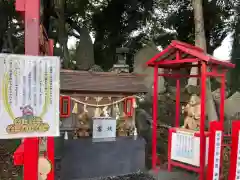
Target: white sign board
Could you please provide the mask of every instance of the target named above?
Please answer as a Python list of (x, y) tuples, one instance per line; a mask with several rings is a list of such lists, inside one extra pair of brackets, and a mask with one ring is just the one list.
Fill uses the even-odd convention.
[[(191, 133), (183, 131), (177, 131), (179, 132), (174, 132), (172, 133), (171, 152), (171, 159), (175, 161), (179, 161), (179, 162), (188, 164), (199, 167), (200, 165), (200, 157), (199, 159), (200, 153), (200, 138), (199, 136), (195, 136), (195, 133)], [(208, 159), (208, 149), (209, 139), (207, 136), (206, 141), (206, 158), (205, 162), (207, 165)]]
[(93, 139), (104, 138), (115, 138), (116, 136), (116, 119), (108, 117), (96, 117), (98, 118), (93, 118)]
[(220, 165), (221, 149), (221, 140), (222, 132), (220, 131), (216, 131), (215, 134), (215, 147), (214, 151), (215, 149), (214, 158), (214, 163), (213, 176), (213, 180), (219, 180), (220, 174)]
[(236, 172), (235, 178), (236, 180), (240, 180), (240, 131), (238, 134), (238, 144), (237, 157)]
[(59, 57), (14, 55), (4, 54), (0, 54), (0, 120), (0, 139), (35, 137), (59, 136), (59, 85), (60, 61)]

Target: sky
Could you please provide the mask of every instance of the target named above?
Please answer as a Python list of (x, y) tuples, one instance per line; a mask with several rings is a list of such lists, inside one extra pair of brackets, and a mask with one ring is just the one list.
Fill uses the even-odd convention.
[[(78, 39), (73, 36), (71, 36), (68, 38), (68, 42), (67, 45), (69, 49), (75, 48), (76, 46), (77, 41), (78, 43)], [(92, 33), (90, 33), (90, 37), (91, 37), (93, 44), (95, 40), (95, 39)]]
[(223, 61), (229, 61), (231, 58), (231, 54), (233, 39), (233, 32), (230, 32), (223, 40), (221, 44), (222, 45), (218, 47), (214, 50), (213, 55), (216, 58)]
[(71, 49), (75, 47), (76, 45), (77, 40), (74, 36), (70, 36), (72, 37), (69, 37), (67, 45), (69, 50), (70, 49)]

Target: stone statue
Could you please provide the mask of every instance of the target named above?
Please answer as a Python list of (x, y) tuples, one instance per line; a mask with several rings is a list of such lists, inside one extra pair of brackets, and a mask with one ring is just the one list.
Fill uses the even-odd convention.
[(89, 132), (91, 127), (90, 126), (90, 119), (87, 112), (84, 111), (83, 113), (79, 114), (77, 118), (78, 118), (78, 122), (79, 122), (78, 128), (75, 133), (75, 136), (80, 137), (85, 137), (89, 136)]
[(183, 124), (182, 128), (193, 130), (198, 130), (200, 127), (200, 121), (201, 109), (200, 102), (201, 102), (199, 97), (195, 94), (193, 94), (190, 98), (190, 99), (187, 105), (182, 109), (183, 113), (185, 113), (184, 126)]

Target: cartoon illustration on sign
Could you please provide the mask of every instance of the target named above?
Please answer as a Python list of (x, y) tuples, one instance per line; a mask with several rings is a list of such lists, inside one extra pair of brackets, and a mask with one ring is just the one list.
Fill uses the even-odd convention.
[(18, 117), (14, 119), (14, 124), (12, 124), (8, 125), (7, 129), (6, 129), (9, 134), (13, 133), (24, 132), (45, 132), (49, 130), (49, 124), (45, 123), (43, 123), (43, 121), (41, 117), (34, 116), (33, 112), (33, 108), (29, 105), (25, 106), (20, 108), (22, 112), (22, 116)]
[[(11, 105), (9, 104), (8, 97), (9, 81), (9, 77), (6, 73), (5, 75), (5, 79), (3, 82), (3, 87), (2, 91), (4, 94), (3, 93), (4, 107), (5, 109), (13, 120), (14, 123), (7, 126), (6, 131), (10, 134), (15, 134), (21, 132), (26, 132), (24, 133), (33, 132), (44, 132), (48, 131), (50, 127), (48, 123), (44, 123), (42, 117), (45, 113), (41, 113), (42, 115), (38, 117), (39, 116), (34, 116), (33, 109), (31, 105), (29, 105), (21, 106), (20, 109), (22, 113), (22, 116), (18, 117), (15, 118), (11, 109)], [(49, 85), (47, 85), (45, 100), (44, 108), (45, 110), (47, 106), (48, 108), (49, 91)], [(47, 84), (49, 84), (49, 78), (47, 78)]]
[(1, 119), (3, 119), (0, 123), (0, 137), (5, 138), (39, 137), (54, 136), (59, 136), (59, 82), (60, 68), (59, 58), (55, 57), (42, 57), (40, 58), (31, 56), (13, 55), (7, 56), (4, 54), (0, 54), (0, 69), (3, 68), (0, 72), (0, 103), (2, 110), (0, 113)]

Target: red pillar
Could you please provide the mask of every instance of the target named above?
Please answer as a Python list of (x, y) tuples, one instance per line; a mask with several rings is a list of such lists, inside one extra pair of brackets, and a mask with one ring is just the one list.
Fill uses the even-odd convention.
[(40, 29), (39, 31), (40, 21), (40, 0), (25, 0), (25, 54), (28, 55), (39, 55), (39, 37)]
[[(180, 121), (179, 123), (180, 119), (180, 81), (181, 80), (177, 79), (176, 84), (176, 103), (175, 108), (176, 106), (175, 113), (175, 127), (179, 127)], [(176, 53), (176, 61), (179, 61), (181, 57), (181, 55), (179, 49)]]
[[(223, 75), (221, 78), (221, 82), (220, 97), (220, 113), (219, 117), (220, 121), (219, 121), (223, 129), (222, 129), (224, 133), (224, 111), (225, 101), (224, 103), (225, 99), (225, 87), (226, 79), (225, 75), (226, 77), (226, 73), (224, 70)], [(221, 146), (221, 151), (220, 162), (222, 165), (223, 159), (223, 154), (224, 156), (223, 152), (224, 148), (225, 147)], [(222, 168), (221, 166), (220, 172), (221, 170), (221, 174), (223, 173)]]
[(223, 127), (224, 127), (224, 109), (225, 93), (225, 78), (226, 80), (225, 76), (225, 72), (224, 72), (222, 77), (221, 78), (221, 82), (220, 97), (220, 121)]
[(152, 135), (152, 169), (156, 169), (157, 157), (157, 125), (158, 107), (158, 67), (159, 66), (155, 65), (154, 70), (154, 75), (153, 92), (153, 112)]
[[(54, 137), (48, 137), (47, 140), (47, 155), (48, 159), (51, 163), (52, 167), (51, 171), (48, 175), (47, 180), (54, 180)], [(49, 40), (49, 56), (53, 56), (54, 42), (53, 40)]]
[(239, 152), (238, 154), (239, 148), (240, 150), (239, 144), (240, 124), (239, 120), (234, 120), (232, 123), (232, 136), (231, 134), (232, 142), (231, 151), (230, 160), (230, 164), (228, 180), (235, 180), (237, 179), (236, 176), (238, 174), (236, 169), (238, 165), (238, 158)]
[(180, 125), (180, 92), (181, 94), (180, 89), (180, 81), (181, 80), (177, 79), (176, 84), (176, 103), (175, 107), (176, 105), (175, 114), (175, 127), (179, 127)]
[(206, 93), (206, 70), (207, 72), (206, 63), (204, 62), (202, 62), (201, 67), (201, 108), (200, 125), (200, 173), (199, 180), (204, 180), (205, 178), (205, 172), (204, 174), (205, 168), (205, 161), (206, 145), (205, 132), (204, 134), (205, 128), (205, 111)]
[[(28, 55), (39, 55), (39, 38), (40, 10), (40, 0), (25, 0), (25, 54)], [(39, 146), (39, 142), (38, 138), (26, 138), (24, 141), (24, 180), (37, 180), (38, 178), (38, 166)]]

